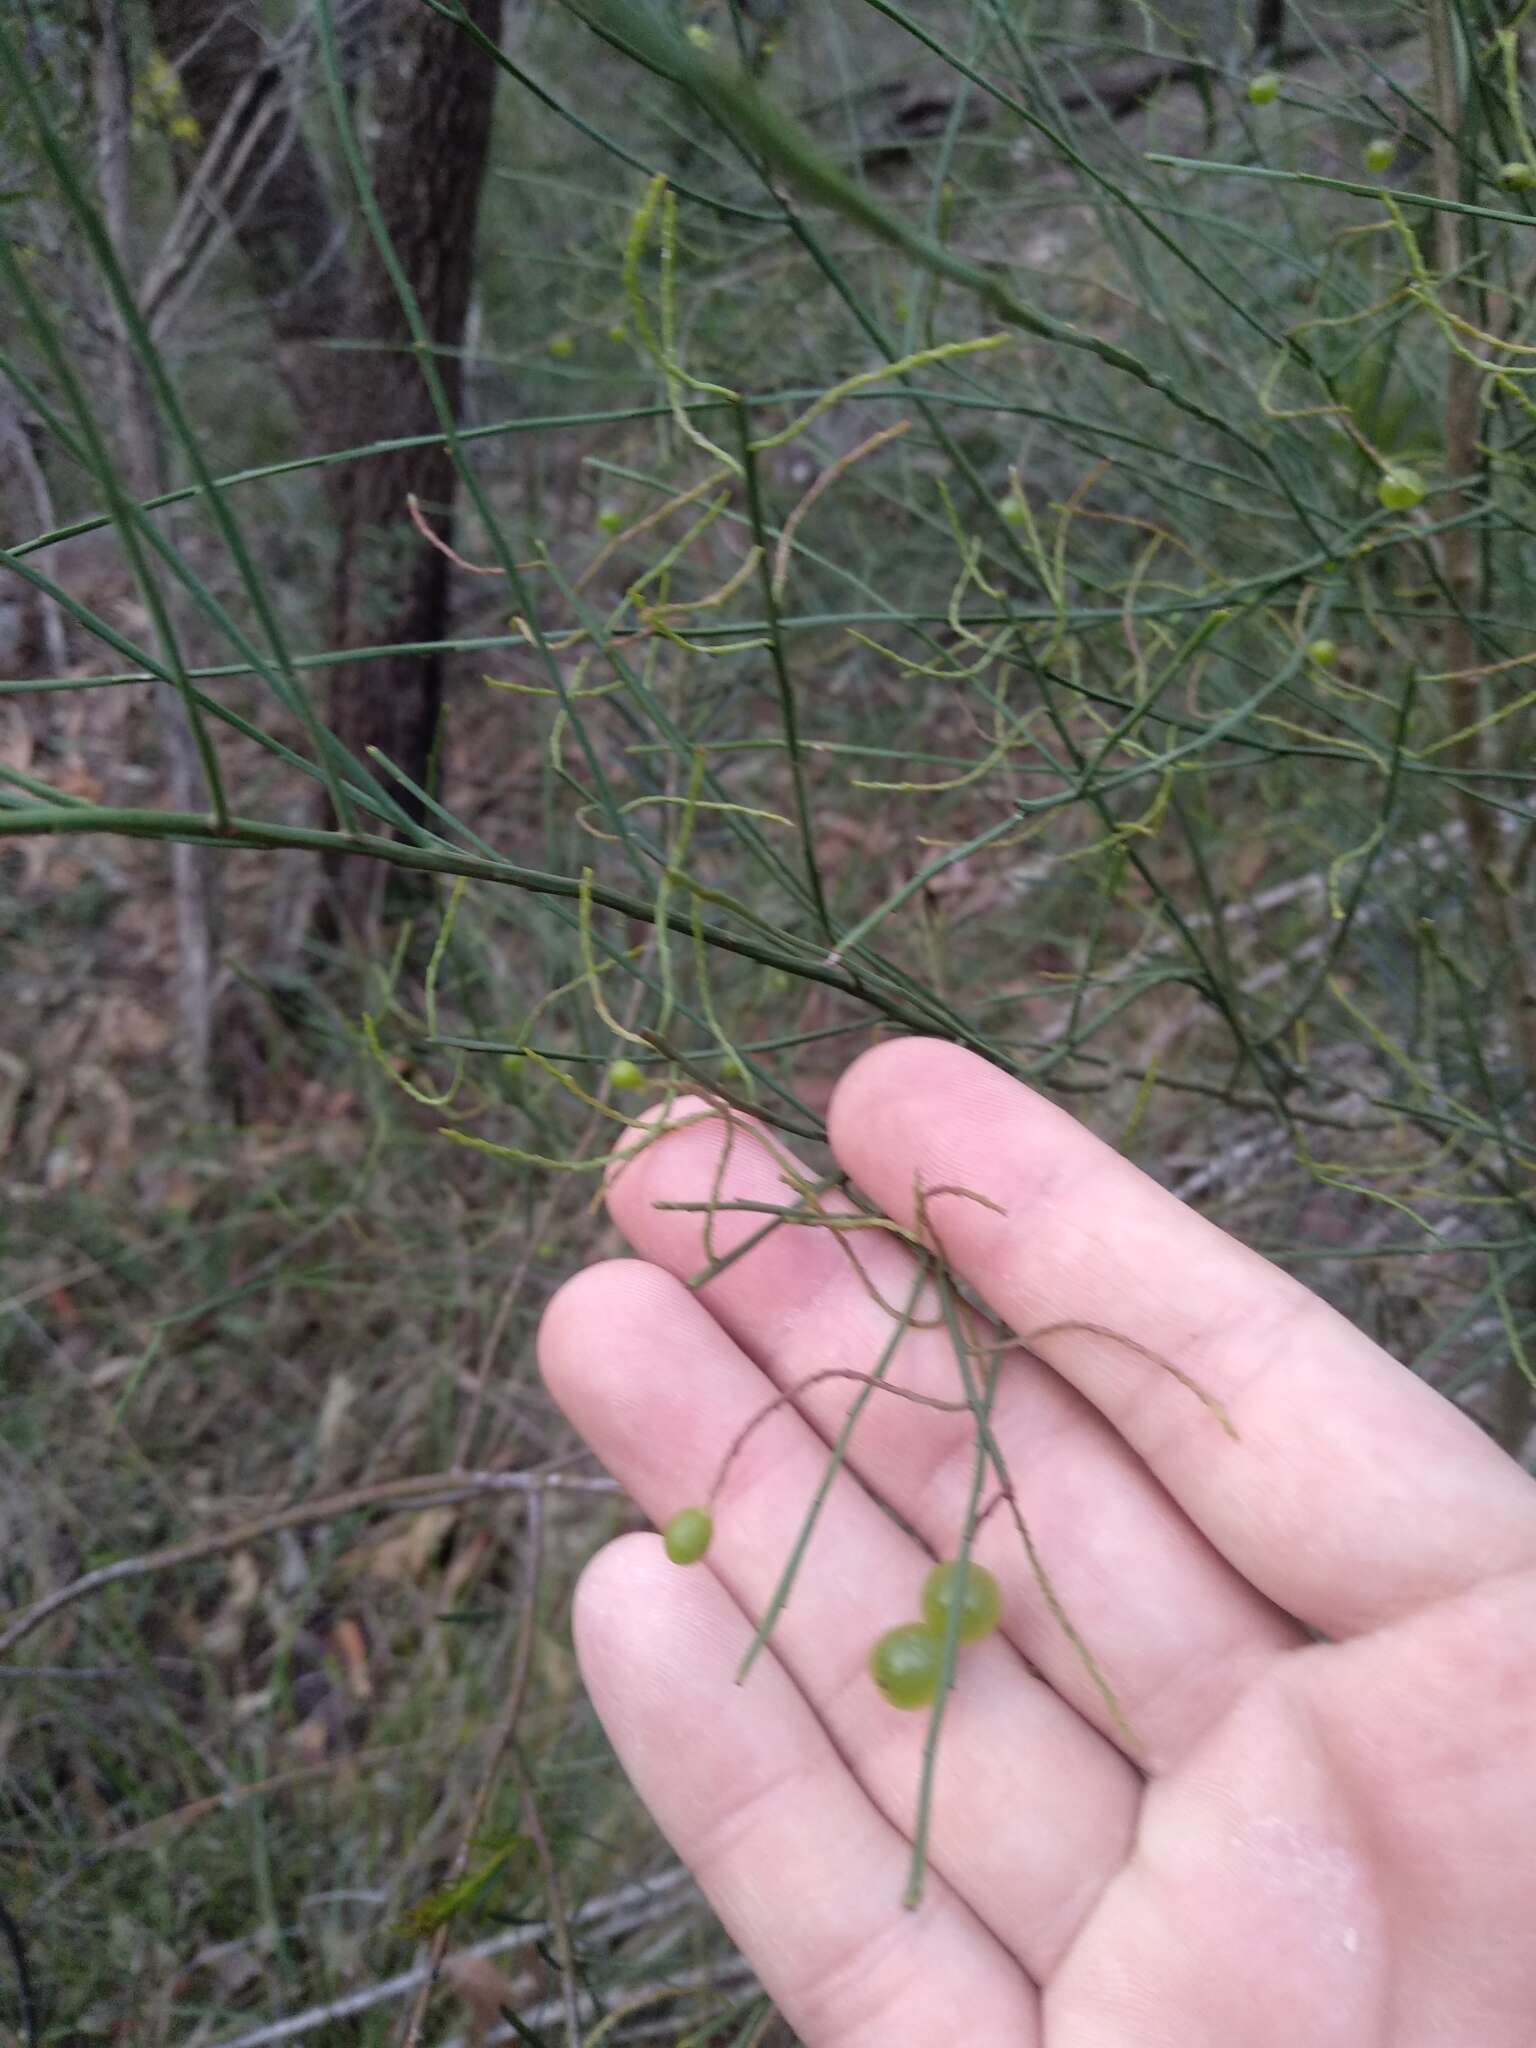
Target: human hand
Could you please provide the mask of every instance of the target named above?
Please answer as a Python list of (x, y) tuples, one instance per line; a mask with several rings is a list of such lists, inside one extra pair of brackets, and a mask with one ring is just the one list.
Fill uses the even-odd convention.
[[(886, 1215), (913, 1227), (915, 1187), (963, 1186), (999, 1204), (935, 1198), (927, 1219), (953, 1269), (1018, 1333), (1065, 1321), (1106, 1324), (1175, 1363), (1225, 1408), (1236, 1442), (1178, 1380), (1121, 1343), (1080, 1330), (1041, 1340), (1048, 1364), (1020, 1351), (1001, 1374), (992, 1421), (1047, 1571), (1139, 1738), (1134, 1758), (1037, 1586), (1006, 1517), (990, 1516), (973, 1553), (1004, 1585), (1003, 1630), (962, 1653), (942, 1732), (926, 1894), (916, 1913), (901, 1907), (926, 1717), (889, 1707), (865, 1670), (875, 1636), (913, 1615), (931, 1557), (876, 1504), (884, 1501), (942, 1557), (955, 1554), (972, 1476), (974, 1420), (875, 1396), (828, 1502), (795, 1594), (744, 1688), (732, 1680), (822, 1472), (850, 1387), (824, 1382), (755, 1432), (729, 1473), (706, 1565), (679, 1571), (650, 1534), (611, 1544), (584, 1574), (574, 1624), (586, 1684), (627, 1772), (794, 2028), (814, 2048), (1029, 2044), (1060, 2048), (1532, 2048), (1536, 2041), (1536, 1485), (1465, 1418), (1300, 1285), (1196, 1215), (1055, 1108), (962, 1050), (914, 1039), (867, 1053), (842, 1078), (829, 1117), (839, 1163)], [(892, 1327), (829, 1229), (779, 1228), (695, 1295), (682, 1282), (704, 1264), (703, 1217), (654, 1205), (708, 1199), (725, 1132), (715, 1119), (668, 1134), (618, 1172), (609, 1204), (640, 1259), (596, 1265), (567, 1284), (546, 1312), (540, 1354), (551, 1390), (608, 1467), (658, 1521), (705, 1495), (726, 1448), (776, 1391), (828, 1366), (869, 1372)], [(892, 1375), (911, 1388), (953, 1396), (957, 1365), (943, 1329), (908, 1332)], [(720, 1197), (784, 1203), (788, 1193), (768, 1152), (739, 1131)], [(885, 1232), (861, 1231), (856, 1250), (888, 1299), (902, 1299), (911, 1254)], [(760, 1229), (761, 1215), (717, 1213), (717, 1253)]]

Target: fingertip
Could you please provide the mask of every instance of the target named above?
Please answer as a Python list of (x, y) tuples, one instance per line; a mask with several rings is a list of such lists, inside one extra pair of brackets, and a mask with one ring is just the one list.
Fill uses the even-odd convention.
[[(651, 1531), (638, 1531), (617, 1538), (603, 1546), (585, 1565), (576, 1584), (572, 1605), (572, 1636), (583, 1681), (606, 1723), (606, 1674), (633, 1662), (633, 1630), (668, 1593), (660, 1574), (669, 1568), (659, 1536)], [(649, 1658), (640, 1669), (649, 1669)]]
[(539, 1368), (547, 1388), (568, 1416), (585, 1430), (590, 1424), (593, 1401), (619, 1399), (628, 1383), (627, 1362), (637, 1329), (688, 1313), (693, 1299), (673, 1275), (641, 1258), (617, 1257), (596, 1262), (571, 1275), (550, 1299), (540, 1321), (536, 1345)]
[(577, 1270), (562, 1282), (546, 1303), (540, 1319), (536, 1340), (536, 1351), (541, 1372), (547, 1380), (569, 1354), (574, 1334), (589, 1327), (594, 1313), (600, 1313), (611, 1298), (616, 1280), (629, 1268), (642, 1262), (619, 1257), (597, 1260)]
[(580, 1654), (583, 1638), (590, 1639), (593, 1629), (604, 1629), (610, 1621), (633, 1613), (667, 1591), (666, 1576), (679, 1570), (666, 1559), (661, 1537), (647, 1529), (623, 1535), (602, 1546), (581, 1570), (573, 1597), (572, 1622)]
[[(1031, 1099), (1030, 1091), (972, 1051), (935, 1038), (909, 1037), (884, 1041), (864, 1053), (844, 1072), (834, 1091), (828, 1111), (829, 1140), (841, 1164), (867, 1192), (874, 1192), (865, 1169), (877, 1155), (906, 1156), (918, 1127), (930, 1138), (936, 1113), (963, 1123), (983, 1103), (992, 1114), (1006, 1099)], [(882, 1200), (894, 1191), (883, 1186), (879, 1190)]]
[[(733, 1250), (761, 1228), (762, 1218), (719, 1207), (724, 1155), (736, 1193), (782, 1198), (782, 1168), (787, 1152), (779, 1152), (760, 1123), (694, 1096), (682, 1096), (652, 1113), (649, 1129), (616, 1150), (606, 1180), (605, 1197), (611, 1218), (630, 1245), (644, 1257), (680, 1272), (691, 1272), (702, 1260)], [(703, 1211), (713, 1204), (716, 1213), (707, 1231)], [(657, 1119), (664, 1112), (667, 1125), (658, 1135)]]
[(623, 1219), (664, 1151), (670, 1161), (690, 1135), (706, 1128), (714, 1120), (724, 1121), (718, 1108), (698, 1096), (684, 1095), (653, 1104), (637, 1114), (630, 1128), (614, 1143), (605, 1166), (603, 1180), (604, 1199), (614, 1220), (623, 1228)]
[(710, 1569), (682, 1568), (667, 1559), (662, 1538), (655, 1531), (638, 1531), (608, 1542), (586, 1565), (577, 1583), (572, 1608), (573, 1639), (583, 1680), (611, 1737), (631, 1752), (649, 1749), (661, 1731), (675, 1729), (680, 1699), (688, 1699), (696, 1711), (705, 1709), (705, 1693), (720, 1701), (729, 1698), (748, 1625)]

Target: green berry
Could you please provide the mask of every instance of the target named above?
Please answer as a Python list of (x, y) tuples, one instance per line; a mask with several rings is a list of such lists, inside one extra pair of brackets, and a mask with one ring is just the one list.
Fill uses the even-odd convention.
[(602, 505), (596, 515), (596, 523), (600, 529), (610, 534), (619, 533), (624, 523), (623, 513), (614, 505)]
[(622, 344), (628, 340), (628, 332), (623, 322), (619, 321), (611, 324), (607, 331), (609, 340), (615, 343)]
[(1256, 75), (1250, 79), (1247, 90), (1250, 103), (1255, 106), (1267, 106), (1277, 99), (1280, 87), (1279, 75), (1269, 70)]
[(693, 1507), (680, 1510), (667, 1524), (664, 1533), (664, 1549), (670, 1561), (680, 1566), (690, 1565), (702, 1559), (707, 1551), (712, 1537), (712, 1516), (707, 1509)]
[(907, 1711), (929, 1704), (936, 1695), (942, 1668), (942, 1642), (923, 1624), (905, 1624), (887, 1631), (875, 1644), (869, 1658), (869, 1668), (876, 1685), (890, 1704)]
[(631, 1059), (621, 1058), (612, 1062), (608, 1069), (607, 1076), (610, 1087), (617, 1092), (633, 1092), (645, 1087), (645, 1076), (641, 1068)]
[(1021, 527), (1028, 522), (1028, 507), (1026, 501), (1015, 492), (1010, 491), (998, 502), (998, 509), (1005, 522), (1015, 528)]
[(510, 1052), (503, 1055), (500, 1062), (502, 1069), (508, 1076), (513, 1077), (517, 1076), (526, 1064), (526, 1056), (520, 1052)]
[(1377, 137), (1368, 142), (1362, 155), (1367, 170), (1377, 173), (1383, 173), (1391, 169), (1397, 154), (1397, 141), (1388, 137)]
[(1306, 650), (1309, 660), (1317, 666), (1330, 667), (1335, 663), (1338, 655), (1338, 646), (1331, 638), (1322, 637), (1309, 642)]
[(1510, 161), (1501, 166), (1498, 176), (1499, 183), (1505, 190), (1516, 191), (1529, 190), (1536, 186), (1536, 167), (1522, 161)]
[(1377, 492), (1379, 501), (1384, 508), (1394, 511), (1406, 511), (1418, 505), (1426, 495), (1426, 485), (1417, 472), (1407, 467), (1395, 467), (1387, 470), (1380, 479)]
[(575, 341), (568, 335), (559, 335), (550, 338), (547, 344), (548, 353), (559, 360), (568, 358), (575, 352)]
[(689, 25), (686, 30), (687, 39), (695, 47), (706, 51), (713, 48), (716, 40), (713, 32), (704, 24), (696, 22)]
[[(965, 1587), (959, 1625), (959, 1640), (967, 1643), (979, 1640), (996, 1628), (1001, 1614), (1001, 1592), (996, 1578), (978, 1563), (967, 1561), (965, 1573)], [(946, 1563), (936, 1566), (927, 1576), (922, 1593), (922, 1608), (926, 1629), (942, 1641), (955, 1600), (960, 1576), (959, 1563)]]

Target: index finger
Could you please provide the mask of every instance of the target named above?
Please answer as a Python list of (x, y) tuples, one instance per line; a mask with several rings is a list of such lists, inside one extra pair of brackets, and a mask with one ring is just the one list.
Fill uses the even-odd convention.
[[(1114, 1332), (1062, 1329), (1031, 1347), (1100, 1409), (1227, 1559), (1275, 1603), (1328, 1635), (1353, 1634), (1536, 1558), (1536, 1485), (1468, 1419), (1307, 1289), (1195, 1213), (1053, 1105), (970, 1053), (941, 1042), (915, 1039), (882, 1045), (858, 1060), (838, 1085), (829, 1116), (832, 1143), (843, 1168), (890, 1217), (917, 1225), (915, 1189), (969, 1190), (986, 1202), (944, 1192), (925, 1204), (927, 1223), (952, 1265), (1023, 1338), (1054, 1324), (1097, 1324)], [(1154, 1351), (1222, 1407), (1238, 1435), (1233, 1442), (1187, 1386), (1130, 1345)]]

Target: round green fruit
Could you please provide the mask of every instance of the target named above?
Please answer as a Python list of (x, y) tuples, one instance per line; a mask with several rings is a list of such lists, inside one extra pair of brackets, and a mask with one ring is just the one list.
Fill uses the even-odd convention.
[(576, 342), (568, 335), (559, 335), (550, 338), (547, 344), (548, 353), (554, 358), (565, 359), (573, 355)]
[(691, 1565), (703, 1558), (707, 1551), (712, 1537), (712, 1516), (707, 1509), (693, 1507), (682, 1510), (672, 1517), (663, 1533), (664, 1547), (669, 1561), (681, 1566)]
[(871, 1652), (868, 1665), (875, 1683), (890, 1705), (906, 1710), (915, 1710), (932, 1702), (937, 1693), (942, 1667), (943, 1645), (930, 1629), (921, 1624), (905, 1624), (889, 1630), (878, 1639)]
[(1024, 527), (1028, 518), (1028, 505), (1016, 492), (1011, 491), (998, 502), (998, 510), (1006, 523), (1015, 528)]
[[(979, 1640), (996, 1629), (1001, 1613), (1001, 1594), (997, 1580), (986, 1568), (968, 1560), (959, 1623), (959, 1641), (968, 1643)], [(921, 1594), (925, 1627), (942, 1641), (959, 1588), (960, 1572), (959, 1563), (946, 1563), (936, 1566), (927, 1577)]]
[(623, 515), (617, 506), (610, 505), (602, 505), (596, 515), (596, 523), (601, 530), (610, 534), (614, 534), (620, 531), (624, 523)]
[(1525, 191), (1536, 187), (1536, 167), (1522, 161), (1512, 161), (1504, 164), (1498, 174), (1498, 181), (1503, 188), (1510, 191)]
[(1375, 173), (1383, 173), (1391, 169), (1396, 159), (1398, 145), (1394, 139), (1387, 137), (1377, 137), (1368, 142), (1363, 153), (1363, 159), (1367, 169)]
[(1319, 667), (1331, 667), (1337, 659), (1338, 649), (1336, 642), (1329, 638), (1324, 637), (1315, 639), (1309, 642), (1306, 650), (1309, 660)]
[(1270, 105), (1277, 99), (1280, 87), (1279, 75), (1269, 70), (1255, 75), (1250, 79), (1247, 90), (1250, 103), (1257, 107)]
[(621, 1058), (612, 1062), (607, 1071), (607, 1077), (610, 1087), (617, 1092), (635, 1092), (645, 1086), (645, 1076), (641, 1068), (631, 1059)]
[(1417, 472), (1408, 467), (1395, 467), (1387, 470), (1380, 479), (1377, 492), (1379, 501), (1384, 508), (1394, 511), (1405, 511), (1416, 507), (1426, 495), (1426, 485)]

